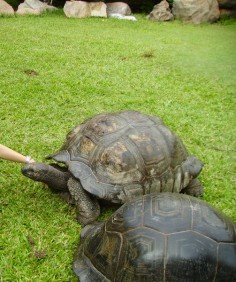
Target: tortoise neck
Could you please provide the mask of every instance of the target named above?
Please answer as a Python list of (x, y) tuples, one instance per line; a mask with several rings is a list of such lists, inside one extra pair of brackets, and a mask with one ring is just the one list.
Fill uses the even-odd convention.
[(41, 181), (49, 186), (49, 188), (53, 189), (55, 191), (64, 191), (68, 190), (67, 187), (67, 183), (69, 179), (71, 176), (69, 172), (67, 171), (63, 171), (60, 169), (53, 166), (49, 165), (48, 173), (44, 175), (43, 176)]

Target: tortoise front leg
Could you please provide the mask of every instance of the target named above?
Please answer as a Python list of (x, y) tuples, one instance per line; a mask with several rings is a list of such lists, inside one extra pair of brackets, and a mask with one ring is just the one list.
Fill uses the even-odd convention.
[(95, 221), (99, 215), (100, 213), (100, 206), (98, 200), (85, 191), (81, 185), (79, 181), (71, 177), (68, 181), (68, 188), (73, 199), (74, 199), (77, 211), (77, 219), (80, 224), (85, 225), (86, 225)]

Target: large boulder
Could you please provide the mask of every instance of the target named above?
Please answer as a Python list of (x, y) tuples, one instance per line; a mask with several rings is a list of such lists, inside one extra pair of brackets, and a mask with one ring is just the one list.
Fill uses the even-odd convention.
[(131, 14), (131, 10), (128, 4), (127, 4), (123, 2), (114, 2), (110, 3), (106, 3), (107, 7), (107, 12), (108, 16), (111, 14), (119, 14), (125, 16), (126, 16)]
[(0, 0), (0, 14), (13, 15), (14, 15), (14, 9), (6, 2), (4, 0)]
[(66, 2), (63, 9), (64, 12), (67, 17), (83, 18), (88, 17), (91, 15), (89, 4), (88, 2), (80, 1), (66, 1)]
[(19, 15), (23, 15), (28, 14), (38, 15), (46, 11), (47, 10), (56, 9), (55, 7), (51, 6), (50, 6), (46, 3), (44, 3), (38, 0), (25, 0), (24, 3), (22, 3), (19, 5), (16, 13)]
[(106, 12), (107, 7), (105, 3), (103, 2), (92, 2), (90, 3), (89, 3), (91, 14), (91, 16), (100, 17), (107, 17), (107, 10)]
[(69, 17), (78, 18), (82, 18), (94, 16), (99, 17), (107, 17), (106, 6), (107, 5), (103, 2), (95, 2), (77, 1), (66, 1), (66, 2), (63, 9), (66, 16)]
[(169, 4), (166, 0), (163, 0), (163, 1), (153, 7), (153, 9), (149, 15), (146, 17), (151, 20), (161, 21), (161, 22), (165, 21), (169, 21), (173, 20), (173, 14), (172, 14), (170, 9)]
[(174, 17), (183, 21), (183, 22), (187, 22), (197, 24), (208, 22), (212, 23), (218, 20), (220, 15), (219, 6), (217, 0), (175, 0), (173, 4), (173, 8), (172, 10)]

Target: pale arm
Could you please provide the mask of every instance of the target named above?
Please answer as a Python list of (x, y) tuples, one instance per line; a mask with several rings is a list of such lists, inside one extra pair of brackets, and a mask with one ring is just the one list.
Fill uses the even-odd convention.
[(34, 162), (34, 160), (27, 156), (25, 156), (5, 146), (1, 144), (0, 145), (0, 158), (10, 161), (22, 163), (30, 162)]

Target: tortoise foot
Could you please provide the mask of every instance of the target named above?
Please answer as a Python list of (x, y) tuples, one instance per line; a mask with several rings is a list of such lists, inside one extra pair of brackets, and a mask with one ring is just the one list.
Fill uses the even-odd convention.
[(192, 180), (187, 187), (181, 190), (181, 193), (190, 195), (191, 196), (198, 197), (202, 195), (203, 194), (203, 190), (202, 186), (200, 182), (197, 178), (196, 178)]

